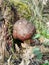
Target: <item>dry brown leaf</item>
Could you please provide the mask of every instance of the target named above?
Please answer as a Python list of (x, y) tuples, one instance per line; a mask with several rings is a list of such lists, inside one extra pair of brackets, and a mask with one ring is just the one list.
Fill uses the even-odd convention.
[(20, 49), (16, 43), (15, 46), (16, 50), (19, 54)]
[(29, 44), (25, 43), (21, 43), (22, 48), (28, 48), (29, 46)]

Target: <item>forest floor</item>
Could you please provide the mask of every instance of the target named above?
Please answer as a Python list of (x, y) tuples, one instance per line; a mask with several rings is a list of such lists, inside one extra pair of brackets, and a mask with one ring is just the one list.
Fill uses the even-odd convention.
[[(41, 19), (40, 19), (40, 15), (39, 15), (39, 18), (38, 15), (36, 15), (37, 11), (36, 8), (39, 9), (36, 7), (34, 12), (36, 12), (36, 13), (34, 13), (35, 14), (35, 16), (37, 16), (34, 18), (33, 19), (35, 19), (34, 23), (37, 24), (35, 25), (35, 29), (37, 25), (37, 28), (38, 28), (36, 31), (36, 33), (34, 33), (35, 35), (33, 35), (34, 37), (31, 38), (31, 40), (30, 39), (28, 39), (22, 42), (22, 41), (14, 39), (13, 36), (11, 32), (13, 31), (13, 26), (16, 21), (22, 18), (19, 18), (19, 16), (21, 17), (21, 15), (23, 16), (22, 14), (23, 14), (22, 11), (24, 12), (24, 9), (26, 9), (27, 12), (29, 12), (29, 16), (28, 13), (26, 14), (26, 19), (28, 17), (29, 18), (30, 15), (30, 10), (29, 9), (28, 10), (27, 9), (29, 6), (27, 8), (26, 3), (24, 4), (24, 3), (22, 3), (21, 2), (16, 5), (22, 5), (20, 6), (20, 11), (22, 9), (22, 11), (19, 12), (19, 13), (22, 13), (21, 15), (18, 16), (17, 14), (18, 14), (17, 11), (15, 10), (15, 7), (13, 7), (13, 5), (11, 6), (11, 5), (9, 5), (9, 3), (8, 3), (8, 6), (7, 3), (3, 2), (3, 4), (1, 4), (2, 0), (0, 0), (0, 4), (1, 6), (0, 6), (0, 65), (49, 65), (49, 38), (48, 37), (49, 37), (49, 32), (47, 36), (46, 35), (47, 32), (46, 31), (48, 31), (44, 29), (47, 27), (48, 30), (49, 30), (49, 22), (48, 23), (46, 22), (46, 25), (45, 26), (44, 25), (42, 26), (43, 23), (42, 22), (43, 22), (43, 20), (41, 20), (41, 19), (44, 19), (41, 17)], [(38, 32), (41, 32), (43, 35), (41, 35)], [(23, 18), (25, 17), (25, 14), (26, 12), (24, 14), (24, 17)], [(36, 1), (34, 2), (35, 5)], [(44, 21), (46, 20), (47, 21), (47, 18)], [(38, 2), (37, 3), (36, 5), (38, 4)], [(31, 16), (30, 18), (32, 18)], [(42, 28), (44, 28), (43, 30)], [(45, 22), (44, 22), (45, 25)], [(33, 11), (31, 10), (31, 11)], [(36, 23), (36, 22), (38, 22)], [(42, 25), (40, 26), (40, 25)], [(46, 26), (46, 25), (48, 25)], [(42, 27), (40, 28), (40, 27)], [(38, 29), (40, 29), (38, 30)], [(38, 1), (38, 0), (37, 0)], [(26, 7), (26, 8), (25, 7)], [(18, 9), (19, 10), (19, 9)], [(33, 13), (33, 12), (32, 12)], [(41, 14), (41, 13), (40, 13)], [(43, 16), (44, 17), (44, 16)], [(37, 17), (37, 18), (36, 17)], [(29, 20), (29, 19), (28, 19)], [(32, 20), (32, 19), (31, 19)], [(42, 22), (41, 22), (42, 21)], [(38, 26), (39, 26), (39, 27)], [(42, 29), (42, 30), (41, 29)], [(37, 31), (38, 31), (38, 32)], [(46, 32), (46, 33), (45, 32)], [(8, 38), (7, 37), (8, 37)], [(6, 39), (7, 38), (7, 39)]]

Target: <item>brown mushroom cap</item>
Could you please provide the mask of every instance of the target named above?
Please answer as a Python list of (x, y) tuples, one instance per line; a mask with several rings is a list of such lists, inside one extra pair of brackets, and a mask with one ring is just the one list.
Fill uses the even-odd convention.
[(15, 39), (19, 39), (23, 41), (28, 39), (32, 37), (31, 36), (34, 34), (35, 30), (35, 27), (31, 24), (33, 23), (29, 22), (25, 19), (21, 19), (17, 21), (16, 22), (13, 27), (13, 38)]

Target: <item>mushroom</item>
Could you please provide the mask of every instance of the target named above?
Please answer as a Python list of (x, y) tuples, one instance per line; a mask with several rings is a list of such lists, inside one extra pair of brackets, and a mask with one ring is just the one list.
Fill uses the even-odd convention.
[(14, 39), (18, 39), (22, 41), (24, 41), (30, 39), (35, 32), (35, 26), (30, 22), (29, 22), (25, 19), (21, 19), (17, 21), (16, 22), (13, 27), (13, 37)]

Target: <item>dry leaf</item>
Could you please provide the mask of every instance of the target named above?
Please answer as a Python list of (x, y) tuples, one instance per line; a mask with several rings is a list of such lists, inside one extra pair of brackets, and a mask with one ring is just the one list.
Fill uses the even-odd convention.
[(22, 60), (22, 62), (18, 65), (24, 65), (24, 60)]
[(29, 44), (25, 43), (21, 43), (22, 48), (28, 48), (29, 46)]
[(7, 59), (8, 65), (11, 65), (11, 61), (10, 61), (12, 56), (11, 54), (8, 60)]
[(16, 50), (19, 54), (20, 49), (16, 43), (15, 46)]

